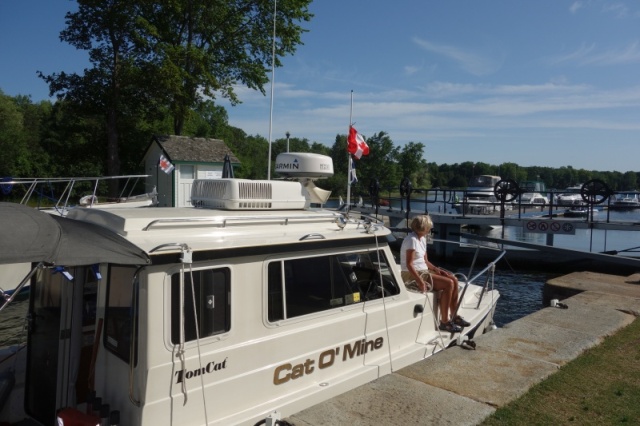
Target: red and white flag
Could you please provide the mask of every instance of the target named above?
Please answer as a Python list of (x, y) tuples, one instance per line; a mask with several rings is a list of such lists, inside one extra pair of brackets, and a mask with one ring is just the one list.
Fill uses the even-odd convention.
[(159, 165), (162, 170), (166, 173), (168, 174), (172, 172), (173, 171), (175, 167), (174, 166), (164, 155), (160, 155)]
[(369, 155), (369, 148), (361, 134), (359, 134), (353, 126), (350, 126), (348, 140), (348, 152), (354, 155), (356, 159), (360, 159), (364, 155)]

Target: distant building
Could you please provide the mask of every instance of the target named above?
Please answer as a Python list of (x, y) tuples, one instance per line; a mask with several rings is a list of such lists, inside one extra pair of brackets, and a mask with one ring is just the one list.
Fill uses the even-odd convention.
[(195, 179), (213, 179), (222, 177), (225, 158), (228, 154), (232, 168), (237, 166), (241, 163), (222, 140), (214, 139), (167, 135), (154, 135), (143, 157), (145, 173), (151, 176), (146, 181), (146, 191), (150, 193), (155, 185), (158, 195), (158, 206), (178, 207), (191, 206), (190, 197), (192, 184)]

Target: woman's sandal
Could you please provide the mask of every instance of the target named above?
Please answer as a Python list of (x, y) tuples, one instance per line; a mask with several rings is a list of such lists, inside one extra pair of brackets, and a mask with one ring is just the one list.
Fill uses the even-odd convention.
[(461, 332), (462, 328), (459, 326), (450, 321), (445, 323), (440, 323), (439, 328), (439, 330), (448, 332), (453, 333)]
[(461, 327), (469, 327), (471, 324), (465, 320), (461, 316), (457, 315), (458, 316), (455, 316), (452, 322), (456, 325), (460, 326)]

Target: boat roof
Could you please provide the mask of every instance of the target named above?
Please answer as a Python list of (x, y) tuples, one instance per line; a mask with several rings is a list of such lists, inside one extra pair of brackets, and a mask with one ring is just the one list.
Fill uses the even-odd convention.
[[(148, 208), (126, 208), (117, 210), (83, 209), (72, 209), (69, 214), (69, 218), (102, 226), (120, 235), (149, 254), (153, 253), (158, 246), (171, 243), (186, 244), (194, 251), (224, 249), (297, 243), (308, 241), (329, 240), (345, 240), (357, 238), (371, 238), (366, 221), (345, 219), (344, 214), (334, 210), (318, 209), (251, 211), (235, 211), (207, 208), (185, 207), (181, 208), (167, 207), (150, 207)], [(391, 231), (380, 223), (374, 226), (376, 236), (388, 236)], [(178, 247), (162, 251), (163, 253), (181, 251)]]

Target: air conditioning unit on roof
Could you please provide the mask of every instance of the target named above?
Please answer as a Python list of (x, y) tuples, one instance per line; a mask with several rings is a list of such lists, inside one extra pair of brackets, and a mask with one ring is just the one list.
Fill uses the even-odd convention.
[(306, 205), (306, 200), (300, 183), (288, 181), (259, 181), (240, 179), (196, 179), (193, 183), (191, 194), (191, 202), (194, 207), (203, 207), (230, 210), (283, 210), (304, 209)]

